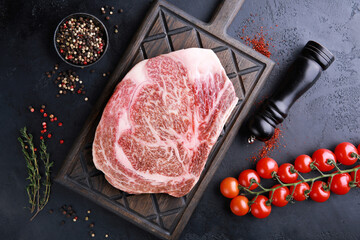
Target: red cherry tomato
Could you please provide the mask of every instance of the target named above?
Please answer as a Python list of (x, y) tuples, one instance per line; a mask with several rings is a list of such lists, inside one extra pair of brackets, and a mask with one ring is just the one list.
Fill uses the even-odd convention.
[[(359, 186), (360, 188), (360, 169), (356, 171), (357, 172), (356, 177), (356, 179), (354, 179), (355, 175), (355, 172), (353, 172), (352, 171), (351, 176), (352, 180), (356, 182), (358, 188)], [(360, 165), (359, 165), (354, 168), (356, 168), (360, 167)]]
[(239, 195), (232, 199), (230, 203), (230, 208), (233, 213), (238, 216), (242, 216), (246, 215), (249, 211), (249, 207), (248, 202), (249, 202), (247, 197)]
[[(295, 190), (294, 189), (294, 186), (291, 186), (290, 189), (290, 194), (294, 191), (294, 192), (293, 195), (294, 200), (299, 201), (303, 201), (307, 199), (306, 194), (305, 196), (305, 191), (309, 191), (310, 189), (310, 188), (307, 182), (303, 182), (296, 185)], [(300, 179), (299, 181), (296, 182), (300, 182)]]
[(289, 163), (285, 163), (281, 165), (278, 170), (278, 176), (280, 180), (284, 183), (292, 183), (296, 181), (298, 177), (298, 175), (296, 172), (292, 173), (291, 169), (295, 167), (291, 164)]
[[(288, 200), (286, 199), (289, 194), (289, 189), (286, 187), (281, 187), (272, 192), (272, 190), (269, 194), (269, 199), (272, 199), (272, 204), (278, 207), (283, 207), (287, 205), (288, 204)], [(278, 184), (274, 186), (271, 188), (275, 188), (282, 185)]]
[(312, 158), (315, 163), (315, 166), (318, 167), (319, 170), (324, 172), (331, 171), (334, 167), (334, 166), (327, 163), (327, 160), (330, 159), (334, 160), (336, 164), (336, 157), (334, 153), (327, 149), (318, 149), (313, 153)]
[(344, 142), (337, 145), (334, 152), (337, 160), (338, 161), (343, 164), (346, 165), (352, 165), (356, 163), (357, 159), (356, 157), (352, 156), (351, 157), (352, 153), (358, 154), (358, 151), (354, 145), (348, 142)]
[[(330, 190), (334, 193), (340, 195), (344, 195), (346, 194), (350, 191), (351, 187), (349, 185), (349, 184), (352, 179), (349, 173), (342, 173), (334, 176), (330, 186)], [(328, 183), (329, 185), (331, 180), (331, 179), (329, 176)]]
[(265, 179), (271, 179), (272, 177), (272, 173), (278, 171), (278, 165), (276, 161), (274, 159), (270, 158), (263, 158), (259, 160), (256, 166), (256, 170), (260, 177), (264, 178)]
[(312, 170), (310, 166), (310, 165), (313, 161), (310, 156), (306, 155), (299, 155), (295, 160), (294, 166), (296, 170), (302, 173), (308, 173)]
[[(251, 213), (254, 217), (259, 218), (265, 218), (269, 216), (271, 212), (271, 204), (267, 204), (268, 198), (262, 195), (259, 195), (257, 198), (255, 197), (253, 200), (254, 202), (251, 206)], [(257, 199), (254, 201), (255, 198)]]
[(233, 198), (239, 195), (239, 190), (238, 186), (239, 184), (236, 178), (231, 177), (227, 177), (221, 182), (220, 186), (220, 190), (223, 196), (224, 196), (228, 198)]
[(326, 190), (323, 188), (327, 186), (327, 184), (325, 182), (321, 181), (315, 181), (313, 185), (312, 189), (310, 193), (310, 197), (313, 201), (320, 202), (324, 202), (328, 200), (330, 196), (330, 190)]
[(256, 181), (260, 183), (260, 178), (256, 171), (249, 169), (247, 169), (240, 173), (238, 180), (240, 185), (247, 188), (251, 185), (252, 186), (248, 189), (251, 190), (253, 190), (257, 188), (258, 186), (258, 184), (254, 183), (251, 184), (251, 179), (255, 179)]

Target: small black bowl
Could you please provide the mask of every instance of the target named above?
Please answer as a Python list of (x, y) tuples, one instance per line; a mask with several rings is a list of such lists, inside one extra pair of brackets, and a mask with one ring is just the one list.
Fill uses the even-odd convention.
[[(82, 68), (91, 66), (98, 62), (99, 60), (103, 58), (103, 57), (107, 51), (109, 44), (109, 37), (108, 32), (105, 26), (98, 18), (93, 15), (86, 13), (74, 13), (62, 19), (56, 28), (53, 39), (55, 49), (58, 55), (63, 61), (72, 66)], [(73, 63), (66, 60), (61, 54), (57, 46), (56, 37), (59, 30), (60, 26), (70, 19), (73, 18), (78, 18), (81, 17), (92, 19), (94, 21), (95, 25), (99, 26), (103, 34), (104, 42), (106, 42), (106, 45), (104, 50), (101, 55), (95, 62), (85, 65), (77, 65)]]

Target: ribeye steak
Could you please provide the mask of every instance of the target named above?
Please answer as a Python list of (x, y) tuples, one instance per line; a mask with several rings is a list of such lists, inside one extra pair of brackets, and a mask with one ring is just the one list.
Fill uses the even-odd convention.
[(216, 55), (212, 50), (196, 48), (177, 51), (142, 61), (132, 68), (116, 88), (105, 108), (97, 128), (93, 145), (93, 160), (96, 168), (102, 171), (110, 184), (123, 191), (134, 194), (145, 193), (165, 193), (177, 197), (185, 195), (191, 190), (198, 180), (212, 148), (221, 132), (224, 125), (238, 101), (233, 86)]

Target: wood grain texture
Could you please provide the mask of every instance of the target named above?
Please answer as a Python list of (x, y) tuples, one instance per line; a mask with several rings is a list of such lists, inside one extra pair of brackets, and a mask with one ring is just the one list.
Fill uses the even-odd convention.
[[(274, 64), (271, 60), (233, 39), (226, 34), (226, 29), (241, 7), (243, 1), (233, 0), (225, 0), (219, 7), (210, 23), (204, 23), (190, 16), (181, 10), (163, 1), (157, 1), (149, 12), (123, 57), (113, 72), (108, 83), (88, 119), (81, 133), (64, 162), (56, 181), (84, 195), (93, 201), (161, 238), (166, 239), (177, 239), (180, 235), (231, 143), (263, 84)], [(132, 195), (113, 188), (105, 179), (103, 174), (94, 167), (92, 160), (91, 148), (96, 128), (104, 108), (117, 84), (133, 66), (141, 60), (189, 47), (210, 48), (217, 54), (235, 88), (236, 94), (240, 100), (226, 124), (222, 133), (213, 148), (198, 182), (189, 194), (181, 198), (175, 198), (165, 194), (150, 194)]]

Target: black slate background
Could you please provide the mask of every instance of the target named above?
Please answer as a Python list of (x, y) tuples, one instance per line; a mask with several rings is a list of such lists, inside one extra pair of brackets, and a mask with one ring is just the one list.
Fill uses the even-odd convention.
[[(54, 166), (55, 175), (107, 81), (101, 74), (112, 70), (121, 57), (151, 4), (151, 0), (95, 1), (44, 0), (24, 1), (0, 0), (0, 44), (1, 48), (0, 67), (0, 111), (1, 134), (0, 143), (0, 239), (88, 239), (88, 222), (83, 221), (87, 208), (92, 210), (90, 217), (95, 224), (96, 239), (104, 239), (105, 233), (109, 233), (111, 239), (155, 239), (155, 237), (69, 190), (55, 183), (49, 204), (32, 222), (27, 221), (30, 217), (25, 190), (26, 167), (17, 140), (18, 130), (26, 124), (38, 140), (41, 120), (39, 113), (30, 113), (27, 108), (30, 104), (38, 108), (42, 104), (46, 104), (48, 112), (54, 112), (65, 125), (61, 128), (53, 127), (53, 138), (48, 143)], [(330, 49), (336, 57), (335, 63), (324, 73), (320, 79), (292, 108), (288, 117), (281, 127), (283, 133), (279, 148), (270, 154), (280, 163), (293, 161), (298, 154), (310, 154), (318, 148), (334, 149), (337, 143), (348, 141), (360, 144), (359, 127), (360, 123), (359, 104), (360, 89), (358, 69), (360, 69), (360, 5), (358, 1), (292, 0), (287, 1), (265, 0), (247, 0), (227, 32), (236, 39), (240, 28), (245, 24), (249, 27), (245, 33), (256, 33), (262, 25), (266, 28), (274, 43), (272, 59), (278, 62), (258, 98), (259, 102), (275, 89), (284, 70), (305, 43), (310, 39), (318, 41)], [(320, 204), (312, 201), (301, 202), (281, 208), (274, 207), (269, 218), (262, 220), (255, 219), (251, 216), (237, 217), (231, 214), (228, 206), (230, 201), (222, 197), (218, 190), (220, 181), (227, 176), (237, 176), (244, 168), (255, 167), (249, 158), (257, 153), (264, 143), (247, 144), (246, 126), (243, 126), (201, 200), (182, 235), (183, 239), (360, 239), (359, 217), (360, 213), (360, 189), (354, 189), (345, 196), (333, 196), (325, 203)], [(99, 8), (105, 4), (125, 9), (122, 14), (115, 13), (106, 24), (110, 33), (110, 47), (104, 59), (93, 67), (76, 71), (85, 84), (89, 101), (85, 102), (82, 97), (68, 95), (56, 99), (56, 87), (43, 73), (52, 69), (55, 63), (60, 63), (60, 70), (70, 69), (65, 63), (61, 63), (52, 44), (52, 36), (57, 23), (65, 16), (74, 12), (88, 12), (102, 18)], [(181, 0), (171, 0), (175, 5), (204, 21), (208, 21), (220, 0), (201, 1)], [(74, 223), (67, 218), (64, 226), (59, 225), (64, 218), (57, 209), (64, 204), (71, 204), (82, 220)], [(245, 23), (251, 14), (257, 14), (253, 24)], [(113, 24), (120, 24), (119, 34), (113, 34)], [(66, 141), (63, 145), (56, 144), (61, 137)], [(53, 214), (48, 213), (48, 209), (55, 209)], [(90, 69), (95, 69), (96, 73), (90, 73)]]

